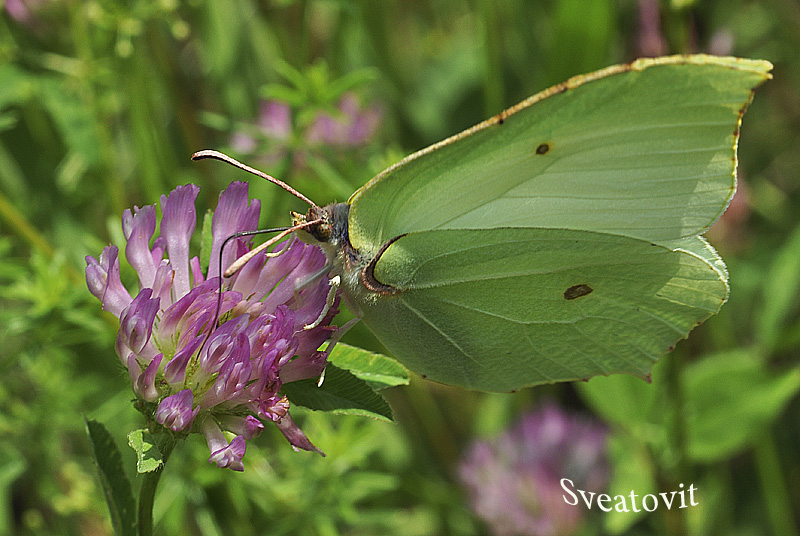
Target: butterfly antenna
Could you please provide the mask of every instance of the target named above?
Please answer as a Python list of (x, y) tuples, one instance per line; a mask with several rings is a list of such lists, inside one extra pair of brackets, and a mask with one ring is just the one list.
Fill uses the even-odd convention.
[(201, 347), (201, 351), (204, 346), (215, 329), (220, 316), (222, 300), (224, 279), (222, 272), (222, 264), (223, 254), (226, 246), (234, 239), (246, 236), (252, 236), (258, 234), (263, 234), (272, 232), (285, 231), (287, 227), (279, 227), (279, 228), (256, 230), (238, 232), (227, 237), (223, 242), (221, 246), (218, 258), (218, 266), (219, 282), (217, 300), (214, 316), (209, 324), (205, 339)]
[(296, 197), (313, 207), (318, 207), (315, 203), (299, 192), (284, 182), (261, 171), (246, 165), (225, 154), (215, 150), (203, 150), (194, 153), (191, 158), (195, 161), (209, 158), (219, 160), (227, 163), (248, 172), (264, 179), (277, 185)]
[(239, 271), (246, 263), (265, 249), (269, 247), (296, 230), (323, 223), (323, 218), (309, 221), (287, 228), (274, 229), (273, 231), (282, 230), (279, 234), (268, 240), (240, 257), (226, 269), (223, 275), (226, 278), (230, 277)]

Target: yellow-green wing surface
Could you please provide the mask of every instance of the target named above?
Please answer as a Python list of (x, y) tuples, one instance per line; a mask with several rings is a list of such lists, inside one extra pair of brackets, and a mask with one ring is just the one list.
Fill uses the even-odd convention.
[(365, 322), (400, 361), (413, 370), (439, 382), (493, 391), (505, 391), (542, 383), (579, 379), (621, 371), (646, 377), (653, 363), (697, 324), (716, 312), (727, 297), (727, 286), (717, 256), (701, 237), (686, 239), (686, 249), (674, 250), (639, 239), (588, 231), (518, 228), (481, 230), (441, 230), (412, 233), (394, 242), (383, 254), (374, 272), (377, 279), (402, 291), (362, 304)]
[[(374, 278), (398, 290), (392, 294), (354, 292), (349, 296), (361, 307), (364, 320), (399, 360), (415, 371), (441, 382), (497, 391), (617, 372), (647, 376), (653, 363), (723, 304), (727, 295), (727, 272), (713, 249), (699, 236), (723, 213), (735, 189), (736, 145), (742, 116), (755, 88), (769, 77), (769, 62), (705, 56), (679, 56), (642, 60), (573, 79), (541, 93), (475, 127), (409, 157), (386, 170), (353, 195), (348, 219), (350, 243), (367, 258), (375, 257)], [(380, 248), (403, 234), (380, 255)]]
[(534, 96), (507, 111), (460, 134), (414, 154), (384, 171), (352, 196), (349, 222), (351, 243), (359, 250), (373, 252), (388, 240), (404, 233), (437, 229), (483, 229), (503, 227), (536, 227), (599, 231), (654, 241), (677, 239), (701, 234), (722, 214), (735, 189), (735, 148), (741, 116), (756, 87), (769, 77), (770, 62), (698, 55), (647, 59), (574, 78)]

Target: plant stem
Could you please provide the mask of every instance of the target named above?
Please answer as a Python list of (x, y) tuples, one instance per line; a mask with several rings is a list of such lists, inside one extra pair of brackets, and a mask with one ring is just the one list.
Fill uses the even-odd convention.
[(485, 56), (484, 91), (484, 108), (485, 115), (490, 116), (499, 112), (503, 109), (504, 101), (504, 90), (501, 55), (501, 47), (497, 12), (500, 8), (496, 3), (484, 0), (481, 5), (481, 12), (483, 23)]
[(797, 534), (797, 527), (793, 519), (791, 503), (783, 475), (773, 433), (769, 431), (761, 436), (754, 446), (754, 455), (759, 478), (762, 489), (762, 495), (770, 524), (771, 534), (778, 536)]
[[(663, 474), (662, 479), (667, 481), (670, 489), (675, 489), (678, 484), (682, 483), (688, 487), (690, 480), (690, 471), (687, 453), (688, 448), (686, 433), (685, 393), (683, 387), (683, 378), (686, 357), (683, 352), (677, 352), (670, 355), (666, 364), (667, 397), (672, 402), (672, 411), (670, 427), (671, 445), (675, 455), (669, 476)], [(667, 531), (669, 534), (682, 535), (688, 534), (688, 525), (685, 512), (681, 510), (670, 510), (664, 512)]]
[(175, 442), (170, 440), (159, 446), (162, 453), (163, 463), (159, 468), (151, 472), (144, 474), (142, 484), (139, 492), (138, 511), (138, 532), (139, 536), (152, 536), (153, 532), (153, 508), (155, 495), (157, 486)]
[(5, 196), (0, 193), (0, 219), (6, 221), (9, 227), (12, 229), (31, 245), (31, 247), (43, 253), (46, 257), (51, 258), (55, 255), (54, 249), (44, 237), (39, 232), (13, 205)]
[(112, 164), (117, 158), (113, 140), (110, 134), (109, 118), (100, 105), (94, 78), (97, 64), (92, 46), (91, 26), (86, 16), (84, 3), (73, 0), (68, 3), (69, 25), (76, 58), (81, 62), (81, 72), (76, 78), (79, 94), (94, 120), (95, 134), (98, 143), (101, 163), (99, 169), (101, 176), (105, 177), (105, 191), (109, 193), (113, 213), (120, 214), (126, 207), (123, 182), (117, 171)]

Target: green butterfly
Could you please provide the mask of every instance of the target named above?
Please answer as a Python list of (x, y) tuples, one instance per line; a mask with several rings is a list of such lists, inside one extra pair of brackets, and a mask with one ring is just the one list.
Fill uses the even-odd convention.
[[(573, 78), (536, 95), (470, 129), (413, 154), (385, 170), (353, 194), (347, 203), (320, 207), (313, 205), (306, 215), (295, 214), (295, 230), (304, 240), (319, 244), (329, 258), (332, 273), (339, 276), (345, 301), (401, 363), (419, 374), (439, 382), (492, 391), (507, 391), (538, 384), (574, 380), (622, 372), (647, 378), (653, 364), (700, 323), (717, 312), (728, 297), (727, 271), (714, 249), (700, 236), (723, 213), (735, 191), (736, 149), (742, 115), (756, 88), (770, 77), (770, 62), (699, 55), (645, 59)], [(204, 150), (195, 157), (218, 157), (219, 153)]]

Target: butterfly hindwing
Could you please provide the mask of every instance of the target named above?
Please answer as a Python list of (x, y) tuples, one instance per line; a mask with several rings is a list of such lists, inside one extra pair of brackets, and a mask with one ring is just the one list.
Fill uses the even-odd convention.
[(446, 230), (412, 233), (397, 240), (383, 253), (375, 268), (375, 278), (399, 290), (394, 294), (363, 305), (364, 321), (401, 362), (411, 369), (440, 382), (494, 391), (506, 391), (534, 384), (587, 378), (595, 375), (626, 372), (646, 377), (653, 363), (698, 323), (716, 312), (727, 297), (727, 286), (712, 250), (699, 238), (695, 238), (697, 252), (707, 251), (706, 258), (687, 250), (672, 250), (640, 239), (583, 231), (520, 228), (473, 231)]

